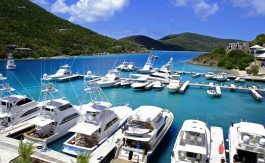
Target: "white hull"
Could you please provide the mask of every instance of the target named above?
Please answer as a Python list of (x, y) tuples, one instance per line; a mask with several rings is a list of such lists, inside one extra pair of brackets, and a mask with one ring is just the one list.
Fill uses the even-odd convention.
[(138, 73), (147, 74), (151, 72), (151, 69), (139, 69), (138, 71), (140, 72)]
[(16, 68), (16, 66), (8, 66), (7, 64), (6, 69), (11, 70), (17, 69)]
[(103, 88), (112, 87), (114, 83), (115, 82), (102, 82), (98, 81), (97, 83), (99, 86), (99, 87)]

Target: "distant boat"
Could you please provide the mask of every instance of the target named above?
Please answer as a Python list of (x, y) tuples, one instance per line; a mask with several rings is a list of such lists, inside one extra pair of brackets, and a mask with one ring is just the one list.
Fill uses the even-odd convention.
[(212, 97), (216, 97), (217, 95), (216, 89), (215, 91), (213, 88), (211, 88), (207, 90), (207, 94)]
[(205, 78), (208, 80), (213, 79), (213, 78), (215, 74), (212, 72), (208, 72), (205, 74)]
[(216, 75), (215, 78), (216, 80), (220, 82), (227, 81), (227, 76), (226, 75), (228, 74), (224, 73), (220, 73)]
[(71, 70), (70, 68), (72, 67), (67, 64), (64, 65), (59, 67), (61, 68), (54, 74), (49, 76), (49, 78), (53, 78), (51, 79), (56, 80), (59, 78), (71, 76), (73, 75)]
[(16, 68), (15, 62), (11, 53), (9, 53), (8, 56), (7, 64), (6, 65), (6, 69), (11, 70), (17, 69)]
[(120, 80), (120, 71), (116, 69), (111, 69), (113, 70), (109, 70), (107, 74), (99, 80), (96, 82), (99, 86), (99, 87), (103, 88), (112, 87), (115, 83), (120, 82), (121, 78)]
[(122, 62), (119, 66), (115, 67), (117, 70), (121, 70), (127, 67), (128, 66), (128, 62)]
[(133, 62), (129, 62), (127, 66), (123, 68), (121, 68), (121, 71), (132, 71), (136, 70), (135, 63)]
[(180, 85), (180, 75), (172, 75), (172, 76), (169, 82), (169, 85), (167, 85), (168, 91), (169, 92), (171, 93), (178, 92), (178, 90), (179, 90), (181, 86)]
[(163, 89), (164, 85), (161, 81), (154, 81), (153, 84), (154, 82), (153, 87), (153, 88), (158, 90)]
[(155, 59), (159, 57), (150, 54), (148, 57), (148, 58), (143, 68), (139, 69), (138, 72), (141, 73), (146, 74), (150, 73), (153, 68), (153, 66), (152, 68)]
[(143, 76), (138, 78), (137, 78), (135, 83), (133, 83), (132, 82), (131, 87), (137, 90), (143, 90), (147, 88), (145, 87), (151, 83), (147, 80), (147, 77)]

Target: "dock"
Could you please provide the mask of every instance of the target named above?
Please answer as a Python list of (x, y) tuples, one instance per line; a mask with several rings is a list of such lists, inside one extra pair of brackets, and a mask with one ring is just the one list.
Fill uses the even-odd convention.
[(186, 89), (190, 82), (188, 81), (186, 81), (181, 87), (179, 90), (180, 93), (184, 93)]
[(84, 77), (84, 75), (77, 74), (73, 74), (73, 75), (65, 77), (57, 78), (57, 81), (61, 82), (70, 80), (79, 79), (83, 79)]
[(250, 93), (253, 95), (256, 100), (260, 101), (264, 98), (254, 89), (250, 89)]
[(230, 84), (231, 90), (231, 91), (235, 91), (236, 89), (235, 85), (234, 84)]
[[(19, 140), (8, 137), (13, 134), (18, 133), (32, 126), (32, 125), (27, 122), (23, 122), (21, 123), (16, 125), (8, 128), (0, 132), (0, 154), (1, 152), (0, 159), (0, 163), (4, 163), (9, 162), (13, 160), (19, 156), (18, 152), (19, 144)], [(35, 148), (34, 153), (30, 157), (34, 158), (48, 162), (55, 163), (69, 163), (76, 162), (76, 158), (69, 156), (53, 150), (48, 149), (43, 152), (39, 149)]]
[[(122, 144), (122, 129), (119, 129), (118, 131), (111, 136), (94, 151), (91, 153), (92, 157), (90, 158), (90, 162), (94, 163), (95, 162), (104, 162), (108, 160), (108, 159), (112, 159), (116, 152), (118, 145), (120, 145), (121, 142)], [(105, 157), (108, 156), (112, 158)], [(114, 153), (113, 154), (113, 155), (110, 154)]]
[(220, 86), (216, 86), (216, 94), (217, 96), (221, 96), (222, 92), (221, 94), (221, 90)]
[(220, 127), (218, 127), (212, 126), (210, 130), (211, 134), (211, 152), (209, 162), (212, 163), (222, 163), (226, 162), (226, 154), (224, 142), (223, 129)]

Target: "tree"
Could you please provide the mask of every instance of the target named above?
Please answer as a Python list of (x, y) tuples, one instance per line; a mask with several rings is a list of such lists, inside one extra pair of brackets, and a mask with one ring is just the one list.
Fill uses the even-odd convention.
[(79, 163), (89, 163), (89, 161), (91, 157), (91, 155), (86, 153), (81, 153), (77, 155), (77, 157), (76, 162)]
[(247, 73), (250, 74), (257, 75), (259, 71), (259, 67), (257, 65), (253, 65), (250, 67), (251, 68), (247, 70)]
[(19, 156), (15, 161), (15, 163), (29, 163), (33, 162), (31, 161), (31, 157), (30, 157), (34, 152), (34, 150), (33, 143), (23, 143), (22, 139), (21, 141), (20, 139), (19, 146), (18, 150)]

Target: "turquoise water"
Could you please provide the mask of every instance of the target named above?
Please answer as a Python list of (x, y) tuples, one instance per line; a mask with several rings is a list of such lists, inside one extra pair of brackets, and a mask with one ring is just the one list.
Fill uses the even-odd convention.
[[(218, 126), (223, 127), (225, 139), (228, 139), (228, 129), (231, 122), (247, 121), (259, 123), (265, 125), (265, 116), (264, 111), (265, 105), (264, 101), (258, 103), (248, 92), (231, 92), (223, 89), (221, 98), (210, 98), (207, 94), (205, 89), (201, 89), (197, 87), (189, 87), (184, 94), (169, 94), (166, 88), (160, 91), (151, 90), (143, 91), (135, 91), (130, 88), (111, 88), (103, 90), (109, 101), (115, 104), (128, 102), (134, 109), (142, 105), (153, 105), (168, 109), (173, 112), (175, 118), (173, 124), (153, 155), (151, 162), (170, 162), (170, 157), (177, 134), (182, 125), (184, 120), (189, 119), (198, 119), (207, 122), (209, 126)], [(89, 57), (82, 56), (76, 58), (64, 59), (38, 60), (16, 60), (17, 70), (13, 71), (5, 71), (5, 61), (0, 61), (0, 73), (7, 77), (10, 83), (19, 93), (24, 94), (31, 95), (35, 100), (39, 100), (39, 80), (43, 73), (51, 74), (56, 72), (60, 65), (67, 63), (71, 65), (74, 73), (78, 72), (84, 75), (88, 69), (98, 75), (105, 75), (108, 70), (118, 65), (125, 60), (134, 62), (140, 67), (144, 65), (148, 56), (147, 54), (126, 54), (122, 55), (93, 56)], [(155, 61), (154, 66), (159, 68), (168, 61), (170, 57), (174, 57), (174, 69), (180, 71), (206, 72), (211, 71), (217, 72), (222, 70), (215, 68), (185, 64), (185, 62), (202, 53), (197, 52), (153, 52), (160, 57)], [(57, 87), (66, 98), (74, 104), (78, 104), (83, 94), (83, 80), (76, 80), (71, 82), (56, 83)], [(55, 143), (49, 144), (49, 148), (60, 151), (62, 148), (62, 143), (72, 135), (70, 134)], [(182, 81), (190, 80), (191, 82), (208, 83), (209, 81), (202, 77), (194, 79), (189, 75), (182, 75)], [(258, 85), (264, 89), (265, 83), (253, 82), (247, 82), (240, 85)], [(233, 80), (224, 84), (234, 83)], [(130, 76), (124, 72), (123, 76)], [(115, 61), (116, 65), (114, 66)]]

